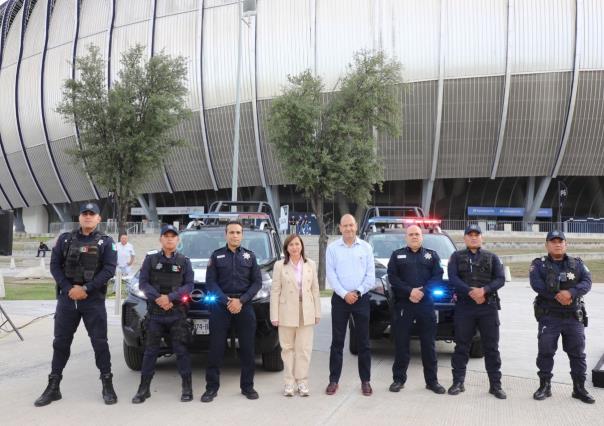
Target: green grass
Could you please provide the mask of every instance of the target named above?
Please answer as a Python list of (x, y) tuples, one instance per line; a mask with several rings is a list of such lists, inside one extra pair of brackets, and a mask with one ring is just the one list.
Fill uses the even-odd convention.
[(53, 282), (38, 280), (14, 280), (6, 278), (5, 281), (6, 300), (50, 300), (55, 299), (55, 283)]
[[(595, 283), (604, 283), (604, 261), (600, 260), (590, 260), (585, 262), (592, 274), (592, 281)], [(518, 263), (506, 263), (506, 266), (510, 266), (511, 274), (513, 279), (528, 280), (528, 278), (530, 263), (528, 262), (522, 262)]]
[[(5, 286), (6, 300), (54, 300), (56, 297), (54, 281), (40, 280), (31, 279), (27, 280), (20, 280), (12, 278), (5, 278)], [(112, 291), (112, 284), (110, 284), (109, 294), (106, 299), (115, 299), (115, 295)], [(127, 291), (125, 285), (122, 288), (122, 301), (127, 297)]]

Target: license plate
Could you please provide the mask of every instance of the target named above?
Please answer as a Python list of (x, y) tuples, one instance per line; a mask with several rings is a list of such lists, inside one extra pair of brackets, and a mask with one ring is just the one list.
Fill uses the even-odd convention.
[(210, 333), (209, 324), (209, 319), (194, 319), (193, 321), (194, 333), (196, 335), (207, 335)]

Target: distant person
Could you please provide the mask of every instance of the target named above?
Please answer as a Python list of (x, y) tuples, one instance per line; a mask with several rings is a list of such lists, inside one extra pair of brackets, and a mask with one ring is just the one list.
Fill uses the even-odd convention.
[(283, 245), (284, 259), (276, 262), (274, 266), (273, 277), (270, 300), (270, 314), (271, 322), (274, 326), (278, 326), (281, 353), (284, 365), (284, 396), (293, 396), (296, 391), (301, 397), (309, 396), (308, 376), (313, 344), (314, 325), (319, 323), (321, 306), (316, 264), (305, 256), (304, 249), (304, 244), (300, 236), (293, 234), (286, 238)]
[(43, 242), (41, 241), (37, 250), (37, 254), (36, 257), (40, 257), (40, 254), (42, 254), (41, 258), (42, 257), (45, 257), (45, 253), (50, 250), (48, 246)]
[(128, 234), (122, 234), (119, 238), (120, 241), (117, 245), (117, 266), (123, 275), (126, 276), (130, 275), (132, 272), (131, 268), (135, 260), (135, 253), (134, 248), (131, 243), (128, 242)]

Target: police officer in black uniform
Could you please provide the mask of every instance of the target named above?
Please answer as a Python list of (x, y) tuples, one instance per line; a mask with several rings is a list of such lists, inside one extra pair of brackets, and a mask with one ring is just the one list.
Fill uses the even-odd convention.
[(57, 303), (54, 321), (54, 334), (52, 367), (47, 388), (35, 402), (35, 406), (44, 406), (62, 398), (59, 385), (62, 378), (62, 373), (70, 355), (70, 349), (73, 337), (82, 318), (94, 349), (96, 364), (101, 373), (100, 378), (102, 382), (102, 396), (105, 404), (115, 404), (118, 399), (113, 388), (109, 347), (107, 337), (107, 315), (105, 304), (108, 280), (114, 276), (117, 262), (117, 253), (115, 244), (112, 238), (98, 231), (96, 226), (101, 222), (100, 209), (94, 202), (81, 205), (79, 218), (80, 228), (76, 231), (60, 234), (51, 254), (50, 270), (56, 282), (57, 290)]
[(143, 403), (150, 395), (150, 384), (153, 377), (162, 336), (169, 337), (173, 350), (177, 357), (177, 367), (182, 379), (181, 401), (187, 402), (193, 399), (190, 355), (185, 345), (192, 332), (187, 321), (187, 312), (189, 295), (193, 289), (194, 281), (194, 275), (190, 260), (176, 250), (179, 242), (179, 232), (173, 225), (167, 225), (161, 228), (160, 236), (161, 250), (155, 250), (148, 253), (141, 267), (139, 279), (139, 287), (145, 294), (148, 304), (148, 316), (145, 323), (146, 331), (145, 349), (141, 372), (141, 382), (137, 392), (131, 401), (136, 404)]
[(566, 253), (567, 248), (565, 235), (560, 231), (555, 230), (547, 233), (546, 242), (547, 256), (534, 259), (530, 268), (530, 283), (532, 288), (538, 294), (534, 302), (535, 314), (538, 321), (538, 350), (537, 363), (540, 386), (533, 395), (534, 399), (541, 400), (551, 396), (551, 384), (552, 372), (559, 336), (562, 335), (563, 348), (569, 357), (573, 384), (572, 397), (587, 403), (594, 403), (595, 399), (585, 390), (586, 370), (585, 339), (584, 329), (587, 324), (587, 319), (582, 297), (590, 291), (592, 283), (591, 274), (580, 258), (569, 257)]
[(464, 241), (467, 248), (456, 252), (451, 256), (448, 266), (448, 274), (450, 283), (454, 286), (457, 297), (457, 301), (455, 309), (454, 328), (456, 346), (452, 358), (453, 385), (447, 390), (450, 395), (455, 395), (465, 391), (464, 384), (467, 363), (472, 342), (477, 327), (480, 333), (485, 360), (485, 364), (490, 383), (489, 392), (499, 399), (506, 399), (506, 395), (501, 386), (501, 361), (498, 347), (499, 339), (499, 323), (498, 311), (500, 307), (497, 291), (505, 285), (505, 276), (502, 263), (495, 254), (481, 248), (482, 244), (481, 228), (476, 225), (469, 225), (464, 231)]
[(398, 392), (403, 388), (407, 378), (407, 370), (410, 358), (409, 349), (411, 329), (414, 323), (418, 326), (426, 388), (438, 394), (445, 394), (445, 389), (437, 381), (437, 360), (435, 344), (437, 325), (431, 291), (433, 286), (442, 282), (443, 271), (438, 254), (433, 250), (422, 247), (423, 237), (421, 228), (415, 224), (406, 228), (406, 238), (407, 246), (393, 252), (388, 264), (388, 277), (394, 297), (395, 305), (393, 322), (393, 328), (395, 339), (395, 360), (392, 368), (393, 372), (393, 382), (388, 389), (392, 392)]
[(256, 316), (251, 302), (256, 293), (261, 289), (262, 283), (261, 273), (257, 263), (255, 253), (240, 246), (243, 238), (243, 225), (237, 221), (231, 221), (226, 226), (226, 246), (213, 252), (209, 261), (206, 276), (206, 283), (209, 292), (216, 296), (217, 303), (211, 307), (210, 326), (210, 346), (206, 371), (206, 390), (201, 398), (201, 402), (210, 402), (216, 397), (219, 387), (220, 368), (225, 350), (227, 334), (231, 323), (234, 323), (239, 341), (239, 351), (241, 362), (241, 374), (240, 385), (242, 394), (249, 399), (258, 399), (258, 394), (253, 387), (253, 382), (255, 366), (255, 346)]

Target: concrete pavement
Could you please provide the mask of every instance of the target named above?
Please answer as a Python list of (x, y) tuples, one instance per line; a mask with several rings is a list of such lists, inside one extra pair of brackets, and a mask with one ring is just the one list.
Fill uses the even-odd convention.
[[(247, 401), (239, 392), (239, 371), (236, 358), (229, 354), (222, 372), (222, 386), (214, 403), (203, 404), (198, 401), (204, 387), (203, 372), (206, 356), (194, 356), (194, 402), (179, 403), (180, 381), (173, 357), (161, 359), (152, 386), (152, 397), (144, 404), (136, 406), (129, 402), (138, 387), (139, 373), (128, 369), (123, 361), (120, 319), (113, 315), (113, 302), (108, 302), (110, 346), (113, 358), (114, 381), (119, 400), (116, 406), (104, 406), (100, 396), (100, 384), (92, 350), (82, 323), (73, 344), (71, 357), (61, 387), (63, 399), (43, 408), (35, 408), (32, 403), (44, 389), (52, 355), (52, 316), (41, 319), (22, 329), (26, 342), (20, 342), (15, 334), (0, 334), (0, 421), (2, 425), (115, 424), (223, 424), (354, 425), (358, 424), (469, 425), (502, 425), (601, 424), (604, 389), (592, 388), (591, 370), (604, 351), (604, 313), (599, 307), (604, 306), (604, 285), (596, 285), (586, 299), (591, 323), (587, 329), (588, 389), (598, 401), (590, 406), (570, 398), (572, 388), (567, 357), (560, 347), (554, 372), (553, 397), (541, 402), (533, 401), (532, 394), (538, 385), (535, 368), (537, 326), (532, 313), (533, 294), (527, 282), (508, 283), (501, 293), (503, 309), (501, 313), (501, 345), (503, 384), (509, 399), (501, 401), (488, 394), (488, 382), (482, 359), (470, 359), (465, 393), (458, 396), (436, 395), (424, 389), (418, 344), (412, 344), (413, 356), (405, 389), (397, 394), (388, 392), (394, 350), (388, 341), (373, 341), (372, 384), (375, 395), (368, 397), (361, 396), (355, 357), (345, 351), (343, 375), (337, 395), (328, 397), (323, 392), (327, 382), (331, 333), (328, 298), (323, 298), (324, 318), (317, 328), (310, 375), (311, 396), (307, 398), (281, 396), (282, 373), (265, 373), (257, 362), (256, 388), (260, 394), (259, 401)], [(54, 301), (0, 301), (15, 323), (21, 325), (36, 317), (54, 312)], [(451, 384), (450, 359), (454, 344), (439, 342), (437, 346), (439, 358), (439, 380), (446, 388)]]

